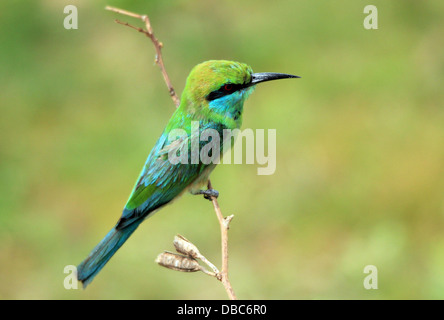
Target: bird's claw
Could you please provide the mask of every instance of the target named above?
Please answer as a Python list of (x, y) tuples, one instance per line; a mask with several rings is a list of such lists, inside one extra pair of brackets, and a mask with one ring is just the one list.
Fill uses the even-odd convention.
[(219, 194), (219, 192), (217, 190), (213, 189), (208, 189), (206, 190), (200, 190), (199, 194), (203, 194), (205, 199), (212, 201), (212, 197), (217, 198), (218, 198)]

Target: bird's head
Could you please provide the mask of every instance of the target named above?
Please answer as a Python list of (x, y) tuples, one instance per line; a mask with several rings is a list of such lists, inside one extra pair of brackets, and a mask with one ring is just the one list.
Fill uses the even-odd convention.
[(181, 101), (181, 107), (185, 107), (188, 113), (207, 113), (237, 120), (241, 116), (245, 99), (252, 93), (256, 84), (266, 81), (288, 78), (298, 78), (300, 77), (287, 74), (277, 73), (253, 73), (252, 68), (244, 63), (222, 60), (210, 60), (197, 65), (193, 68), (188, 77)]

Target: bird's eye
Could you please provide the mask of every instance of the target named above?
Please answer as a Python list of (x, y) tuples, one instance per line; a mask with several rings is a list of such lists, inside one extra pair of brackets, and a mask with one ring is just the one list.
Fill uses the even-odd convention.
[(209, 93), (206, 97), (207, 100), (210, 101), (220, 98), (224, 96), (230, 95), (238, 90), (242, 89), (242, 85), (230, 83), (225, 83), (227, 84), (224, 84), (216, 90)]

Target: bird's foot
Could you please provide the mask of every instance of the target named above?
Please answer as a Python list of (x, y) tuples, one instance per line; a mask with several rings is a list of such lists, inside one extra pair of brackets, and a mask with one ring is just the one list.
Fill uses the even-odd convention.
[(218, 198), (219, 194), (219, 192), (217, 190), (213, 189), (209, 189), (205, 190), (200, 190), (193, 194), (200, 195), (198, 194), (203, 194), (205, 199), (212, 200), (212, 197), (217, 198)]

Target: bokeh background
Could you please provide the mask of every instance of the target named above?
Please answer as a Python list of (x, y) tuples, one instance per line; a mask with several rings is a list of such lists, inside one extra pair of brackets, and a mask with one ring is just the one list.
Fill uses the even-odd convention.
[[(303, 79), (271, 82), (260, 86), (246, 103), (243, 128), (277, 129), (277, 169), (273, 176), (257, 176), (257, 165), (220, 165), (211, 176), (214, 187), (221, 192), (220, 203), (224, 215), (235, 214), (230, 231), (230, 278), (239, 299), (444, 299), (444, 2), (439, 0), (421, 1), (315, 1), (126, 1), (1, 1), (0, 6), (0, 279), (0, 299), (227, 299), (222, 284), (201, 273), (184, 274), (161, 268), (153, 262), (159, 252), (173, 250), (172, 239), (178, 232), (197, 244), (206, 257), (220, 266), (220, 231), (211, 203), (188, 194), (144, 222), (87, 289), (67, 290), (63, 287), (65, 265), (77, 265), (115, 224), (149, 152), (174, 109), (154, 58), (154, 50), (148, 38), (113, 21), (115, 17), (142, 27), (138, 21), (103, 10), (106, 4), (149, 15), (157, 37), (164, 43), (164, 59), (174, 86), (180, 94), (191, 67), (207, 59), (229, 59), (249, 63), (256, 72), (272, 71), (299, 74)], [(78, 6), (79, 30), (65, 30), (63, 7), (69, 4)], [(365, 5), (377, 5), (379, 30), (366, 30), (363, 26)], [(366, 290), (363, 285), (365, 265), (378, 267), (378, 290)]]

